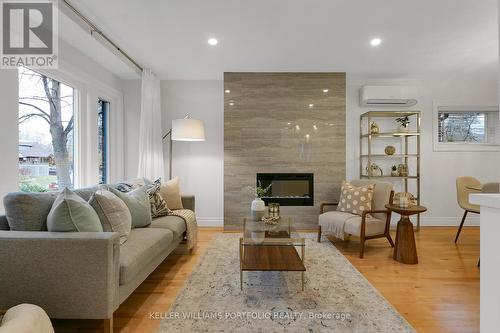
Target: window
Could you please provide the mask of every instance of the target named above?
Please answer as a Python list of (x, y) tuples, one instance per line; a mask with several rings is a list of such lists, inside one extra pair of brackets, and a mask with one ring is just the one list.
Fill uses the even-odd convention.
[(99, 166), (99, 183), (104, 184), (108, 182), (108, 145), (109, 111), (109, 102), (108, 102), (99, 98), (98, 103), (98, 144)]
[(20, 66), (18, 73), (19, 89), (19, 183), (21, 191), (32, 192), (41, 192), (52, 191), (65, 188), (74, 188), (74, 165), (75, 89), (65, 84), (45, 75)]
[(435, 150), (468, 151), (495, 150), (498, 149), (498, 130), (499, 126), (498, 107), (480, 106), (435, 106), (434, 121), (435, 124), (434, 143)]

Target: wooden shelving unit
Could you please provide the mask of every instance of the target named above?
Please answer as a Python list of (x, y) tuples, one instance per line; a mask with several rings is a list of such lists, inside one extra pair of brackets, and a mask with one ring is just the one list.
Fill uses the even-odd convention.
[[(403, 182), (405, 192), (408, 192), (408, 181), (416, 181), (416, 194), (418, 205), (420, 205), (421, 198), (420, 189), (420, 154), (421, 118), (420, 111), (370, 111), (360, 115), (360, 158), (359, 173), (361, 179), (390, 179)], [(399, 164), (405, 164), (408, 171), (410, 159), (415, 159), (416, 170), (407, 176), (395, 176), (389, 175), (373, 176), (368, 172), (364, 171), (366, 166), (371, 166), (374, 160), (400, 160)], [(388, 119), (393, 121), (396, 127), (395, 118), (409, 116), (411, 124), (415, 124), (412, 129), (407, 132), (393, 131), (395, 132), (387, 132), (371, 133), (371, 122), (377, 119)], [(401, 154), (388, 155), (378, 153), (374, 154), (372, 149), (374, 141), (380, 138), (392, 138), (402, 141), (401, 145), (403, 149)], [(417, 217), (417, 231), (420, 227), (420, 213)], [(367, 148), (366, 152), (362, 151), (365, 143)], [(411, 143), (409, 138), (415, 138)], [(414, 145), (417, 147), (410, 147), (410, 145)]]

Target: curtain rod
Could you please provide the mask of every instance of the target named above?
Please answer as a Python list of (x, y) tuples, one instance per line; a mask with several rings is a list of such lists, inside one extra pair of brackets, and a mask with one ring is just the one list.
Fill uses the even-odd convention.
[(66, 0), (63, 0), (64, 4), (77, 16), (85, 23), (91, 28), (90, 33), (95, 38), (94, 33), (96, 33), (124, 57), (132, 64), (141, 72), (143, 71), (143, 67), (142, 67), (124, 51), (107, 36), (91, 21), (80, 12), (72, 5)]

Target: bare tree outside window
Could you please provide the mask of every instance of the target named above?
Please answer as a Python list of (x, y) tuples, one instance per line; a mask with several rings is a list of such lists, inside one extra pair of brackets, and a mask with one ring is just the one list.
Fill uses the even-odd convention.
[(439, 142), (452, 143), (450, 142), (473, 143), (484, 143), (486, 140), (486, 125), (487, 117), (485, 113), (475, 112), (439, 112), (438, 127), (438, 134)]
[(74, 98), (74, 89), (52, 78), (26, 68), (19, 68), (19, 156), (20, 186), (23, 191), (45, 191), (61, 189), (66, 187), (73, 188), (73, 169)]

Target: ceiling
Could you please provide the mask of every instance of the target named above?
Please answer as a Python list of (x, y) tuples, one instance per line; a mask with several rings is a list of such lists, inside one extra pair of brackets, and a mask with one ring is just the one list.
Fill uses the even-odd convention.
[[(453, 73), (474, 74), (496, 77), (498, 69), (498, 25), (496, 0), (307, 0), (150, 0), (146, 1), (128, 0), (87, 0), (83, 3), (72, 0), (76, 7), (96, 24), (142, 66), (150, 68), (163, 79), (222, 79), (224, 71), (340, 71), (367, 77), (415, 77), (445, 75)], [(105, 57), (90, 44), (99, 44), (74, 26), (73, 30), (65, 25), (75, 24), (61, 20), (62, 38), (123, 78), (136, 77), (132, 68), (124, 67), (115, 56)], [(382, 45), (373, 48), (369, 42), (375, 37), (381, 37)], [(216, 46), (208, 46), (207, 40), (214, 36), (220, 43)]]

